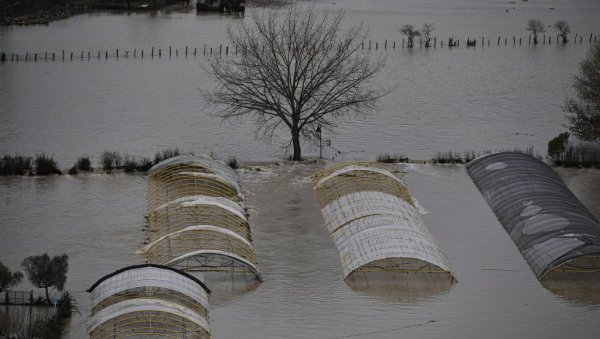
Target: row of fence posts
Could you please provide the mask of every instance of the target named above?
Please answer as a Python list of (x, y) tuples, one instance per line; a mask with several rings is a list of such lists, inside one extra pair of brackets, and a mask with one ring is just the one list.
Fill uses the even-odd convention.
[[(67, 56), (64, 49), (58, 57), (61, 61), (77, 59), (106, 59), (114, 57), (117, 59), (122, 58), (145, 58), (144, 50), (139, 50), (135, 49), (132, 51), (127, 50), (120, 53), (119, 49), (115, 49), (115, 54), (109, 54), (109, 50), (103, 53), (99, 50), (97, 54), (90, 51), (77, 53), (71, 51)], [(26, 61), (56, 61), (57, 57), (56, 52), (48, 53), (31, 53), (27, 52), (22, 58), (19, 54), (11, 53), (9, 60), (7, 53), (0, 53), (0, 61), (9, 61), (13, 62)], [(460, 47), (460, 41), (453, 38), (449, 38), (445, 46), (444, 41), (440, 41), (440, 47)], [(369, 39), (367, 47), (363, 41), (360, 49), (379, 50), (379, 41), (373, 42)], [(149, 55), (152, 59), (156, 56), (161, 58), (163, 54), (162, 48), (156, 49), (152, 47)], [(189, 54), (195, 57), (198, 53), (198, 49), (194, 47), (193, 51), (186, 45), (183, 53), (187, 58)], [(218, 51), (218, 55), (229, 55), (229, 46), (220, 44)], [(208, 48), (205, 43), (202, 52), (204, 56), (217, 54), (212, 47)], [(396, 48), (396, 41), (391, 41), (390, 45), (386, 39), (383, 44), (383, 49), (387, 50), (389, 45), (394, 51)], [(179, 50), (169, 46), (168, 51), (169, 58), (174, 55), (179, 57)], [(543, 35), (541, 44), (552, 44), (552, 37)], [(476, 46), (477, 39), (467, 38), (467, 46)], [(572, 42), (576, 43), (579, 37), (579, 43), (583, 44), (583, 36), (576, 34)], [(490, 38), (481, 37), (481, 45), (484, 46), (487, 40), (487, 46), (490, 46)], [(597, 36), (590, 34), (589, 43), (597, 42)], [(437, 37), (433, 37), (430, 41), (433, 41), (432, 47), (437, 48)], [(402, 48), (408, 47), (408, 42), (403, 38), (401, 42)], [(419, 47), (423, 47), (426, 43), (421, 37), (419, 40)], [(499, 36), (495, 45), (500, 46), (501, 42), (501, 37)], [(517, 40), (515, 36), (512, 37), (513, 46), (517, 44)], [(528, 45), (532, 44), (532, 36), (529, 34)], [(557, 45), (562, 38), (558, 34), (556, 40)], [(504, 38), (504, 45), (508, 45), (508, 38)], [(518, 44), (522, 46), (522, 38), (518, 38)], [(238, 54), (237, 45), (232, 53)]]

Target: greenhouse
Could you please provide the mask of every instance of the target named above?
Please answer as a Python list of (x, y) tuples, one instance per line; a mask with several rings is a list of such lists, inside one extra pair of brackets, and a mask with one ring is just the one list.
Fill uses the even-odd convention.
[(164, 161), (151, 168), (149, 172), (147, 197), (148, 205), (148, 231), (145, 246), (138, 252), (145, 255), (149, 263), (167, 265), (188, 271), (205, 271), (250, 272), (260, 279), (245, 207), (245, 201), (234, 171), (226, 165), (207, 157), (189, 156), (178, 156)]
[(316, 192), (325, 221), (325, 225), (339, 253), (345, 278), (349, 277), (354, 272), (403, 272), (444, 273), (451, 276), (449, 264), (437, 243), (422, 221), (409, 193), (399, 177), (394, 173), (394, 169), (381, 163), (359, 162), (349, 162), (335, 165), (317, 173), (314, 178)]
[(504, 152), (486, 155), (474, 160), (467, 165), (468, 172), (474, 182), (506, 231), (510, 236), (538, 279), (541, 279), (548, 274), (585, 273), (600, 273), (600, 225), (596, 219), (568, 188), (550, 167), (540, 160), (528, 155), (512, 152)]
[(124, 268), (103, 277), (96, 282), (88, 291), (91, 295), (91, 313), (87, 325), (90, 338), (153, 337), (190, 338), (210, 338), (208, 314), (209, 307), (208, 296), (209, 290), (201, 281), (188, 274), (169, 267), (154, 265), (137, 265)]

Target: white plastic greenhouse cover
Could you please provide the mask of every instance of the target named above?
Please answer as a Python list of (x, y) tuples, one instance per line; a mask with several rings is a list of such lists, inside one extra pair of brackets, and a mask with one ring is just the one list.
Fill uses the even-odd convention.
[(471, 161), (467, 166), (468, 173), (499, 220), (512, 239), (538, 279), (542, 279), (545, 274), (562, 265), (584, 257), (600, 257), (600, 225), (596, 219), (565, 185), (555, 172), (547, 165), (540, 160), (525, 154), (513, 152), (503, 152), (483, 156)]
[(237, 183), (237, 177), (235, 172), (228, 166), (207, 156), (202, 156), (182, 155), (167, 159), (153, 166), (148, 172), (149, 176), (161, 170), (170, 166), (183, 164), (184, 165), (193, 165), (206, 168), (213, 173), (225, 178), (228, 183), (235, 185), (239, 192), (241, 192)]
[[(136, 265), (121, 269), (101, 278), (87, 291), (91, 293), (91, 300), (92, 308), (114, 295), (121, 294), (137, 289), (154, 288), (160, 288), (180, 293), (188, 297), (196, 302), (205, 309), (209, 310), (208, 293), (211, 293), (200, 280), (188, 274), (169, 267), (154, 265)], [(203, 315), (181, 304), (149, 295), (142, 298), (130, 297), (113, 303), (91, 315), (88, 321), (88, 333), (92, 333), (97, 327), (110, 320), (124, 314), (149, 311), (163, 312), (185, 318), (203, 327), (208, 333), (209, 327), (208, 320)]]
[[(160, 213), (167, 213), (167, 218), (160, 223), (149, 217), (150, 232), (155, 227), (164, 230), (170, 230), (170, 216), (174, 222), (179, 222), (177, 215), (188, 208), (197, 208), (199, 212), (214, 214), (214, 209), (221, 210), (216, 216), (227, 218), (229, 213), (231, 223), (237, 223), (236, 217), (247, 223), (244, 204), (244, 199), (237, 181), (236, 174), (231, 168), (219, 162), (207, 157), (187, 156), (179, 156), (165, 160), (152, 167), (149, 172), (149, 187), (159, 177), (163, 175), (201, 177), (220, 183), (227, 183), (237, 191), (240, 201), (234, 201), (225, 196), (213, 196), (202, 190), (207, 186), (198, 186), (194, 194), (181, 197), (168, 201), (163, 200), (161, 205), (150, 207), (148, 212), (150, 216)], [(175, 248), (171, 253), (171, 246), (178, 246), (174, 243), (157, 250), (156, 244), (162, 243), (166, 240), (178, 237), (189, 231), (212, 233), (216, 232), (232, 240), (240, 241), (248, 246), (250, 253), (250, 257), (255, 257), (252, 243), (242, 235), (218, 225), (198, 224), (190, 220), (190, 224), (178, 224), (176, 229), (153, 240), (138, 252), (153, 257), (153, 251), (169, 251), (164, 257), (172, 256), (165, 262), (156, 262), (164, 265), (177, 266), (187, 270), (203, 269), (210, 270), (216, 265), (220, 268), (235, 268), (228, 262), (232, 260), (252, 271), (260, 281), (260, 273), (256, 267), (255, 258), (250, 260), (244, 258), (244, 255), (228, 247), (228, 243), (207, 237), (205, 241), (212, 241), (216, 244), (225, 244), (219, 248), (205, 248), (200, 243), (196, 249), (185, 249), (185, 253), (171, 254), (177, 252)], [(169, 190), (168, 182), (157, 191), (149, 191), (149, 202), (153, 194), (160, 194), (160, 190)], [(194, 172), (193, 167), (201, 168), (209, 172)], [(193, 188), (195, 184), (193, 180), (186, 184)], [(180, 168), (174, 165), (188, 165)], [(213, 257), (222, 261), (212, 260)], [(211, 263), (206, 266), (203, 262)]]
[[(387, 193), (375, 191), (363, 190), (340, 196), (322, 208), (325, 224), (333, 239), (340, 256), (345, 277), (361, 267), (382, 259), (399, 258), (416, 259), (431, 264), (444, 271), (450, 273), (450, 267), (446, 257), (441, 251), (436, 241), (423, 223), (415, 206), (400, 197)], [(315, 190), (326, 189), (335, 190), (335, 186), (326, 188), (320, 188), (329, 180), (339, 175), (344, 175), (352, 171), (372, 172), (395, 178), (397, 185), (402, 185), (400, 179), (391, 172), (380, 169), (353, 165), (351, 164), (318, 181), (315, 186)]]

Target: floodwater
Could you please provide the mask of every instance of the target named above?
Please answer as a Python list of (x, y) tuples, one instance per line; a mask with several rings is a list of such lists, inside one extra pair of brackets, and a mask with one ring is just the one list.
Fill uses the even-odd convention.
[[(288, 338), (505, 337), (595, 337), (600, 327), (600, 290), (598, 286), (558, 285), (543, 287), (538, 281), (461, 166), (401, 165), (410, 191), (428, 213), (423, 218), (447, 255), (458, 283), (451, 285), (434, 284), (358, 287), (345, 284), (337, 252), (327, 234), (309, 178), (322, 164), (263, 166), (261, 171), (243, 170), (238, 171), (250, 204), (251, 224), (258, 262), (264, 281), (256, 285), (225, 279), (212, 287), (211, 330), (215, 338)], [(324, 155), (338, 159), (374, 159), (380, 152), (396, 152), (424, 160), (439, 151), (490, 150), (534, 146), (537, 153), (544, 153), (548, 140), (564, 130), (565, 117), (559, 106), (571, 92), (572, 77), (590, 44), (522, 46), (494, 46), (497, 36), (528, 39), (523, 26), (529, 17), (538, 17), (548, 24), (564, 17), (586, 40), (591, 32), (600, 36), (600, 2), (596, 0), (531, 0), (514, 4), (493, 0), (372, 1), (338, 0), (316, 2), (316, 9), (345, 9), (348, 23), (364, 22), (369, 28), (369, 39), (379, 42), (380, 49), (370, 53), (387, 55), (387, 66), (378, 79), (383, 86), (399, 85), (397, 91), (381, 100), (380, 108), (367, 116), (349, 119), (332, 135), (323, 135), (333, 143)], [(11, 52), (105, 51), (162, 48), (163, 58), (4, 63), (0, 65), (0, 153), (50, 153), (65, 170), (82, 154), (97, 159), (104, 149), (148, 156), (165, 147), (236, 157), (242, 161), (281, 160), (285, 138), (276, 137), (271, 147), (256, 139), (251, 123), (230, 126), (207, 114), (197, 89), (213, 86), (202, 69), (203, 57), (182, 56), (185, 45), (200, 49), (225, 44), (225, 27), (250, 20), (184, 10), (172, 10), (141, 14), (95, 13), (33, 27), (0, 27), (0, 50)], [(79, 301), (81, 312), (71, 321), (69, 338), (83, 338), (90, 297), (85, 291), (100, 277), (124, 266), (144, 262), (135, 252), (144, 240), (145, 193), (147, 182), (143, 175), (93, 175), (51, 177), (0, 177), (0, 260), (14, 271), (26, 255), (68, 253), (70, 265), (67, 287)], [(492, 38), (491, 47), (390, 50), (389, 41), (401, 41), (397, 28), (406, 23), (418, 25), (433, 21), (439, 39), (454, 35), (464, 42), (468, 36)], [(600, 218), (600, 187), (598, 170), (557, 169), (564, 181), (595, 215)], [(169, 45), (179, 49), (179, 56), (165, 57)], [(384, 40), (388, 40), (388, 51), (380, 50)], [(305, 149), (305, 155), (315, 155), (316, 151)], [(26, 282), (17, 289), (30, 289)]]
[[(424, 220), (448, 257), (458, 284), (442, 284), (428, 281), (420, 284), (396, 283), (390, 286), (358, 286), (345, 284), (338, 255), (324, 225), (310, 177), (323, 164), (315, 163), (302, 165), (262, 166), (260, 171), (245, 169), (238, 171), (247, 197), (251, 216), (250, 221), (258, 262), (264, 282), (252, 283), (230, 279), (223, 273), (211, 278), (211, 330), (215, 338), (395, 338), (401, 336), (427, 338), (487, 337), (491, 338), (522, 337), (563, 338), (567, 336), (592, 338), (597, 331), (600, 314), (600, 288), (598, 284), (549, 286), (552, 292), (540, 284), (470, 179), (463, 166), (398, 165), (412, 195), (425, 210)], [(145, 193), (147, 182), (143, 175), (121, 175), (0, 178), (1, 235), (0, 259), (11, 268), (16, 270), (25, 256), (46, 252), (52, 254), (67, 253), (71, 259), (67, 287), (79, 302), (81, 313), (71, 320), (69, 338), (85, 338), (85, 320), (89, 307), (89, 296), (85, 291), (100, 277), (124, 266), (141, 263), (143, 258), (134, 254), (144, 239)], [(561, 171), (567, 184), (596, 215), (600, 217), (600, 197), (596, 188), (598, 171)], [(27, 283), (17, 288), (29, 290)]]
[[(348, 25), (362, 21), (369, 30), (368, 39), (379, 42), (379, 50), (370, 53), (387, 56), (387, 66), (377, 79), (381, 86), (398, 86), (394, 92), (381, 100), (380, 108), (363, 117), (349, 117), (336, 131), (337, 135), (323, 134), (333, 145), (325, 149), (325, 156), (348, 159), (374, 159), (379, 152), (404, 153), (414, 159), (429, 159), (437, 152), (473, 150), (477, 151), (535, 147), (536, 152), (545, 154), (547, 142), (564, 130), (565, 115), (560, 106), (571, 92), (573, 76), (589, 48), (589, 33), (600, 35), (600, 2), (596, 0), (535, 0), (513, 4), (498, 0), (403, 1), (391, 0), (342, 0), (334, 2), (316, 1), (316, 11), (345, 9)], [(102, 151), (108, 150), (148, 157), (166, 146), (203, 154), (213, 152), (223, 157), (234, 156), (243, 161), (278, 160), (284, 157), (287, 134), (282, 130), (270, 146), (256, 139), (252, 122), (230, 124), (210, 115), (201, 98), (199, 89), (210, 89), (214, 84), (202, 68), (204, 57), (183, 56), (185, 45), (203, 51), (204, 45), (215, 50), (226, 43), (225, 28), (249, 20), (214, 14), (197, 15), (193, 10), (170, 10), (142, 14), (98, 13), (80, 15), (44, 26), (18, 27), (0, 27), (0, 50), (19, 54), (53, 52), (60, 56), (63, 49), (78, 56), (82, 51), (120, 53), (120, 59), (5, 63), (0, 65), (0, 153), (46, 153), (54, 156), (62, 168), (69, 168), (78, 156), (86, 155), (97, 161)], [(584, 36), (584, 44), (528, 46), (525, 25), (529, 17), (538, 17), (548, 25), (564, 17), (571, 25), (573, 32)], [(420, 27), (425, 22), (434, 22), (439, 42), (453, 35), (462, 41), (461, 48), (416, 48), (411, 51), (399, 47), (402, 38), (398, 30), (404, 23)], [(491, 46), (464, 48), (467, 37), (492, 39)], [(162, 57), (147, 58), (152, 46), (162, 49)], [(525, 39), (523, 45), (512, 46), (512, 36)], [(318, 151), (306, 148), (304, 155), (315, 155)], [(173, 57), (166, 56), (170, 45), (173, 49)], [(501, 46), (496, 46), (497, 36), (502, 36)], [(143, 60), (138, 56), (142, 48), (146, 54)], [(133, 49), (137, 49), (138, 58), (132, 59)], [(397, 41), (397, 49), (391, 49), (392, 41)], [(555, 32), (548, 27), (548, 34), (555, 37)], [(388, 39), (388, 50), (381, 49)], [(129, 58), (122, 58), (127, 49)], [(510, 40), (504, 47), (504, 37)]]

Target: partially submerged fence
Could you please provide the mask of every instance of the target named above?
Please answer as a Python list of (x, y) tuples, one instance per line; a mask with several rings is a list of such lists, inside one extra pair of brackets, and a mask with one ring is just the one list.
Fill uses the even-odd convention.
[[(212, 46), (205, 44), (201, 47), (190, 45), (186, 45), (182, 48), (170, 46), (163, 48), (154, 46), (144, 49), (133, 48), (121, 49), (87, 50), (83, 49), (75, 50), (41, 51), (10, 52), (6, 51), (0, 51), (0, 62), (23, 62), (84, 61), (116, 59), (135, 59), (173, 57), (184, 57), (238, 55), (238, 47), (221, 44)], [(467, 37), (462, 45), (470, 48), (474, 47), (495, 46), (510, 46), (533, 45), (533, 40), (530, 34), (527, 38), (512, 36), (500, 36), (496, 38), (482, 37)], [(361, 43), (360, 50), (369, 51), (392, 51), (399, 49), (409, 48), (407, 39), (403, 38), (399, 40), (368, 40)], [(461, 39), (453, 37), (445, 38), (432, 37), (428, 44), (423, 38), (413, 41), (413, 48), (461, 48)], [(594, 43), (598, 42), (598, 36), (592, 33), (584, 39), (583, 35), (575, 34), (572, 40), (564, 44), (560, 35), (552, 36), (541, 35), (539, 45), (580, 45), (585, 42)]]
[(9, 291), (5, 291), (2, 293), (0, 293), (0, 305), (31, 305), (36, 303), (43, 296), (40, 294), (34, 294), (33, 290), (27, 291), (16, 291), (13, 290)]

